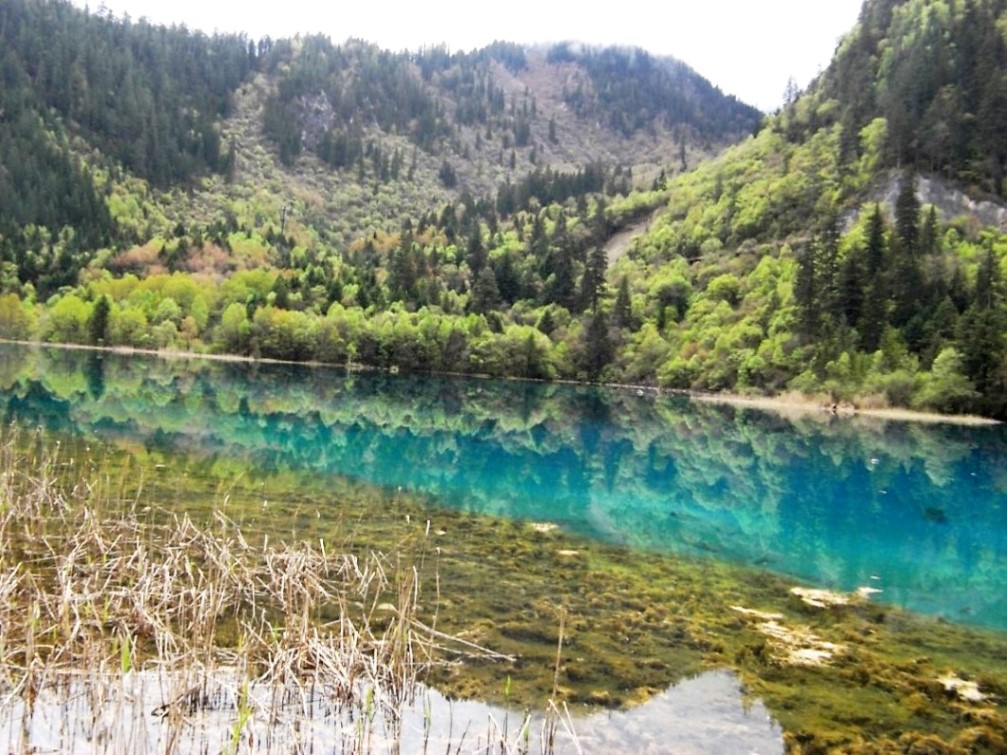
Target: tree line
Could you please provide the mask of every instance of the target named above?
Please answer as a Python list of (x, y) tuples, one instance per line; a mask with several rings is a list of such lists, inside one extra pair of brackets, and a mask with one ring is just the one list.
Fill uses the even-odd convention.
[[(710, 252), (694, 261), (675, 255), (654, 269), (645, 260), (671, 239), (661, 222), (610, 270), (603, 244), (610, 234), (654, 200), (650, 193), (607, 198), (596, 194), (486, 222), (492, 202), (449, 205), (393, 232), (361, 239), (344, 254), (324, 254), (297, 247), (287, 252), (288, 267), (241, 271), (222, 282), (185, 272), (185, 253), (166, 244), (160, 255), (175, 257), (178, 271), (146, 276), (100, 274), (44, 305), (11, 292), (0, 305), (0, 334), (6, 337), (215, 351), (298, 361), (311, 360), (403, 369), (644, 383), (673, 388), (771, 392), (790, 388), (831, 394), (835, 401), (882, 395), (889, 403), (949, 411), (975, 411), (1003, 417), (1007, 392), (1007, 349), (1003, 338), (1007, 308), (1003, 272), (1007, 237), (939, 220), (933, 207), (920, 207), (908, 173), (891, 215), (878, 204), (864, 205), (856, 223), (844, 233), (828, 221), (804, 242), (751, 257), (747, 272), (730, 259)], [(246, 233), (223, 230), (220, 243), (238, 245)], [(293, 241), (275, 234), (259, 241), (281, 249)]]

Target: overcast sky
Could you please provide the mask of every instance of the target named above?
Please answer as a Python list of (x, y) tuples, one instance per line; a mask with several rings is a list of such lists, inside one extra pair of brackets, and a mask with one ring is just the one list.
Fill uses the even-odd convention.
[(385, 0), (283, 0), (234, 3), (209, 0), (107, 0), (89, 5), (94, 11), (104, 5), (115, 13), (167, 24), (178, 23), (206, 31), (243, 32), (252, 37), (291, 37), (298, 33), (325, 33), (337, 42), (354, 36), (397, 51), (444, 43), (454, 50), (469, 50), (499, 40), (527, 43), (572, 40), (591, 43), (639, 46), (655, 54), (669, 54), (685, 62), (722, 90), (767, 111), (779, 106), (789, 76), (803, 89), (830, 60), (840, 37), (854, 26), (863, 0), (666, 0), (662, 3), (590, 3), (561, 0), (510, 0), (475, 3), (452, 0), (389, 2)]

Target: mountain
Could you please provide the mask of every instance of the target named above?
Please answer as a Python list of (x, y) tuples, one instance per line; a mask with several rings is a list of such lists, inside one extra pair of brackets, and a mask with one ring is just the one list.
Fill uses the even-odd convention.
[(9, 2), (0, 8), (5, 89), (0, 133), (4, 150), (0, 335), (47, 340), (220, 351), (268, 357), (513, 376), (649, 383), (668, 388), (825, 394), (829, 399), (1007, 416), (1004, 259), (1005, 3), (1001, 0), (869, 0), (829, 66), (811, 86), (766, 118), (723, 94), (681, 63), (626, 49), (592, 49), (569, 43), (534, 49), (504, 42), (463, 54), (436, 48), (399, 55), (356, 40), (340, 44), (315, 36), (283, 40), (201, 35), (77, 11), (61, 2)]
[(832, 401), (885, 402), (946, 411), (976, 411), (1003, 417), (1007, 411), (1004, 264), (1007, 248), (1002, 172), (1007, 141), (1005, 3), (987, 0), (946, 2), (871, 0), (819, 79), (768, 119), (758, 134), (668, 184), (667, 199), (641, 237), (610, 273), (611, 280), (626, 281), (637, 327), (613, 364), (619, 379), (639, 381), (655, 374), (659, 383), (677, 388), (772, 392), (792, 390), (830, 395)]
[[(323, 37), (253, 41), (238, 35), (207, 35), (79, 9), (61, 0), (12, 0), (0, 6), (0, 113), (0, 222), (4, 259), (17, 261), (19, 279), (48, 293), (70, 283), (98, 248), (118, 249), (173, 235), (179, 225), (236, 230), (234, 217), (252, 195), (263, 201), (254, 209), (278, 219), (283, 206), (324, 243), (340, 248), (362, 234), (397, 226), (405, 216), (417, 217), (438, 202), (457, 201), (464, 193), (491, 197), (500, 185), (547, 167), (574, 172), (591, 164), (651, 176), (700, 160), (758, 124), (758, 111), (722, 94), (684, 64), (655, 59), (638, 50), (564, 51), (559, 62), (552, 53), (499, 42), (480, 51), (450, 54), (442, 48), (394, 54), (357, 40), (338, 45)], [(623, 111), (640, 112), (631, 122), (619, 119)]]

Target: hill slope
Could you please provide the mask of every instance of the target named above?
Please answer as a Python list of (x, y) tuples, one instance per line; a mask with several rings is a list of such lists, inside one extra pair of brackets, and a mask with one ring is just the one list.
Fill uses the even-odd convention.
[[(867, 2), (858, 25), (843, 41), (832, 64), (811, 88), (772, 117), (758, 135), (668, 185), (668, 203), (614, 274), (628, 279), (640, 327), (617, 363), (618, 375), (629, 380), (655, 374), (665, 385), (706, 389), (825, 391), (840, 401), (868, 393), (896, 403), (954, 411), (968, 409), (1004, 416), (1007, 405), (1004, 263), (1007, 254), (1001, 174), (1007, 112), (996, 105), (1005, 84), (1007, 11), (1003, 2), (881, 2)], [(933, 118), (913, 116), (941, 108), (940, 127), (957, 136), (954, 149), (936, 150)], [(920, 60), (943, 61), (939, 70)]]
[[(527, 177), (548, 170), (571, 174), (588, 168), (605, 177), (592, 189), (613, 195), (689, 168), (754, 128), (760, 114), (724, 95), (680, 63), (651, 58), (641, 51), (612, 50), (581, 53), (587, 59), (602, 55), (609, 62), (592, 75), (583, 64), (567, 59), (549, 61), (553, 52), (500, 43), (480, 51), (450, 55), (437, 48), (412, 56), (394, 55), (357, 41), (338, 46), (323, 38), (307, 38), (289, 46), (277, 43), (262, 55), (261, 70), (235, 92), (232, 115), (222, 123), (224, 141), (235, 145), (235, 165), (228, 175), (205, 181), (188, 196), (161, 197), (158, 203), (170, 229), (184, 221), (235, 218), (238, 227), (263, 230), (263, 223), (245, 213), (278, 220), (284, 205), (299, 242), (340, 251), (361, 235), (397, 228), (404, 217), (416, 219), (451, 202), (472, 198), (507, 202)], [(617, 127), (611, 123), (635, 98), (649, 101), (649, 118)], [(602, 87), (610, 93), (626, 90), (610, 104), (586, 103), (586, 93)], [(622, 65), (633, 70), (623, 78), (608, 69)], [(579, 113), (570, 103), (580, 97)], [(728, 115), (722, 123), (718, 108)]]
[[(262, 217), (278, 223), (283, 205), (316, 245), (340, 252), (355, 237), (392, 227), (464, 195), (492, 197), (499, 186), (547, 166), (572, 172), (590, 164), (607, 166), (612, 189), (627, 189), (633, 174), (611, 174), (621, 167), (648, 182), (662, 171), (693, 164), (756, 125), (760, 114), (718, 91), (684, 65), (657, 60), (638, 50), (565, 51), (562, 61), (503, 42), (475, 52), (450, 54), (438, 47), (413, 54), (387, 52), (358, 40), (338, 45), (323, 37), (252, 41), (238, 35), (206, 35), (83, 11), (62, 0), (13, 0), (0, 7), (0, 63), (4, 84), (0, 99), (0, 225), (3, 259), (16, 265), (18, 279), (48, 293), (75, 280), (78, 271), (100, 247), (118, 249), (195, 230), (218, 237), (242, 228), (267, 233)], [(646, 117), (621, 123), (618, 113), (646, 101)]]

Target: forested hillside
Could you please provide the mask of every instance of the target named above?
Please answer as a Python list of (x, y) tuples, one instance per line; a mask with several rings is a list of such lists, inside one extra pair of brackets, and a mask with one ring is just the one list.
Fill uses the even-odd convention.
[(1003, 172), (1007, 153), (1007, 92), (1004, 15), (1007, 4), (1001, 0), (943, 0), (923, 3), (877, 0), (866, 5), (859, 24), (837, 52), (836, 59), (819, 82), (807, 118), (790, 121), (795, 136), (839, 123), (842, 127), (838, 159), (841, 165), (849, 165), (862, 150), (856, 137), (877, 118), (885, 119), (885, 162), (890, 165), (907, 164), (1004, 198)]
[[(56, 2), (6, 4), (1, 34), (7, 79), (3, 133), (3, 259), (0, 336), (55, 341), (187, 349), (409, 369), (649, 383), (664, 387), (749, 392), (807, 391), (850, 400), (1004, 416), (1007, 411), (1006, 229), (981, 225), (974, 201), (1003, 208), (1007, 22), (1003, 0), (870, 0), (820, 79), (764, 120), (680, 64), (626, 49), (592, 50), (565, 43), (546, 50), (499, 42), (481, 51), (390, 53), (363, 42), (336, 43), (321, 37), (260, 41), (200, 35), (90, 15)], [(83, 72), (62, 98), (28, 62), (32, 33), (56, 22), (96, 41), (67, 48), (63, 70)], [(116, 94), (129, 68), (134, 95), (97, 116), (80, 92), (111, 99), (108, 81), (87, 67), (91, 48), (105, 49)], [(159, 125), (165, 112), (184, 115), (177, 133)], [(610, 241), (619, 233), (638, 236), (628, 249)], [(110, 123), (140, 117), (134, 132)], [(709, 155), (733, 139), (742, 140), (711, 160)], [(17, 168), (14, 154), (40, 168)]]
[(828, 392), (836, 400), (873, 400), (950, 411), (977, 411), (1004, 417), (1007, 406), (1004, 264), (1007, 248), (1004, 226), (982, 227), (974, 201), (934, 205), (920, 186), (962, 188), (974, 198), (1001, 207), (1007, 71), (1005, 3), (999, 0), (866, 2), (859, 23), (840, 45), (833, 63), (807, 92), (793, 97), (756, 136), (668, 185), (667, 202), (636, 247), (610, 274), (611, 281), (628, 281), (636, 328), (610, 369), (623, 380), (654, 376), (663, 385), (716, 390)]
[(64, 2), (10, 0), (0, 4), (0, 259), (16, 268), (4, 270), (5, 286), (11, 286), (10, 275), (47, 292), (76, 282), (78, 272), (96, 250), (123, 240), (107, 198), (111, 173), (127, 173), (160, 188), (190, 182), (204, 174), (228, 170), (228, 153), (221, 143), (218, 121), (228, 113), (231, 92), (255, 66), (255, 50), (241, 37), (212, 37), (84, 12)]
[[(93, 262), (103, 267), (109, 255), (143, 259), (151, 241), (179, 247), (164, 266), (178, 267), (182, 256), (200, 257), (220, 275), (247, 265), (240, 252), (229, 248), (231, 234), (240, 230), (261, 240), (254, 261), (287, 267), (289, 247), (304, 246), (317, 256), (342, 255), (356, 238), (393, 229), (449, 202), (513, 192), (529, 174), (554, 169), (570, 172), (608, 170), (608, 191), (628, 191), (634, 178), (647, 182), (665, 171), (684, 170), (755, 126), (760, 114), (717, 90), (681, 63), (653, 60), (641, 51), (607, 50), (610, 65), (646, 68), (638, 75), (604, 81), (605, 91), (633, 97), (649, 101), (651, 120), (627, 134), (604, 123), (613, 119), (604, 105), (580, 117), (564, 101), (566, 81), (591, 81), (581, 65), (546, 62), (547, 54), (502, 42), (468, 53), (435, 48), (393, 54), (359, 40), (337, 44), (324, 37), (250, 40), (238, 35), (208, 35), (79, 9), (62, 0), (13, 0), (0, 6), (0, 166), (0, 250), (5, 288), (30, 285), (43, 297), (78, 281), (79, 272)], [(728, 121), (694, 115), (707, 112), (727, 113)], [(292, 234), (285, 250), (278, 238), (283, 231)]]

